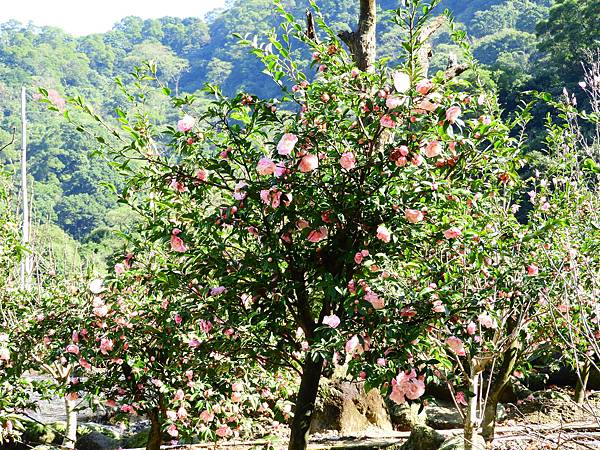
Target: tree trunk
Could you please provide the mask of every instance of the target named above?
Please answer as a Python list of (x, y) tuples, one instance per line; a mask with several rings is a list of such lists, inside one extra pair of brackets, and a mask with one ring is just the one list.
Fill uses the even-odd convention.
[(321, 376), (323, 363), (322, 358), (318, 357), (314, 361), (308, 355), (303, 368), (301, 383), (297, 396), (295, 411), (291, 427), (290, 442), (289, 440), (288, 450), (305, 450), (308, 445), (311, 421), (319, 388), (319, 381)]
[(474, 438), (477, 432), (477, 414), (479, 383), (479, 373), (475, 369), (471, 369), (471, 373), (469, 391), (471, 391), (474, 395), (469, 398), (467, 408), (464, 426), (464, 450), (473, 450), (473, 446)]
[(376, 0), (360, 0), (360, 13), (357, 31), (353, 32), (343, 32), (339, 34), (340, 39), (347, 44), (352, 54), (359, 69), (363, 71), (367, 71), (371, 69), (375, 63), (376, 53)]
[(70, 400), (65, 395), (65, 411), (67, 419), (65, 433), (62, 444), (62, 448), (69, 449), (74, 449), (77, 438), (77, 420), (78, 422), (76, 407), (76, 401)]
[(149, 412), (148, 416), (151, 423), (151, 427), (146, 448), (146, 450), (160, 450), (161, 445), (162, 441), (162, 431), (161, 426), (159, 408), (155, 408)]
[(590, 361), (586, 360), (583, 365), (579, 368), (578, 373), (578, 379), (575, 390), (575, 400), (577, 404), (583, 404), (585, 400), (585, 393), (589, 379), (591, 366)]
[(489, 396), (486, 403), (482, 425), (482, 435), (486, 442), (490, 442), (494, 439), (497, 408), (500, 396), (508, 384), (511, 375), (517, 362), (521, 346), (519, 341), (516, 339), (503, 356), (502, 364), (495, 381), (491, 380), (492, 384)]

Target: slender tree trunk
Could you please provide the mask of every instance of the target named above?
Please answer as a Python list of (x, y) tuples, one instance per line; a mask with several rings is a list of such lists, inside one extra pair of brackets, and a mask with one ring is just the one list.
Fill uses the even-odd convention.
[(502, 364), (495, 380), (496, 381), (489, 381), (493, 383), (486, 404), (482, 425), (482, 435), (486, 442), (490, 442), (494, 440), (497, 408), (501, 394), (507, 386), (519, 356), (521, 346), (519, 341), (516, 339), (503, 356)]
[(147, 444), (146, 446), (146, 450), (160, 450), (161, 445), (162, 441), (162, 431), (161, 426), (159, 408), (155, 408), (149, 412), (148, 416), (151, 422), (151, 426)]
[(464, 450), (474, 450), (473, 444), (477, 431), (477, 410), (479, 395), (479, 373), (474, 370), (476, 369), (471, 369), (471, 373), (469, 390), (475, 394), (471, 397), (470, 397), (468, 402), (464, 426)]
[(376, 53), (376, 0), (360, 0), (360, 13), (357, 31), (353, 32), (343, 32), (339, 34), (340, 39), (347, 44), (352, 54), (359, 69), (363, 71), (367, 71), (371, 69), (375, 63)]
[(587, 359), (579, 369), (578, 374), (578, 378), (575, 390), (575, 400), (577, 404), (583, 404), (585, 400), (585, 393), (589, 379), (591, 366), (590, 362)]
[(310, 427), (318, 391), (320, 378), (322, 372), (323, 360), (319, 356), (316, 360), (312, 360), (308, 356), (304, 364), (300, 388), (297, 395), (295, 412), (291, 427), (290, 442), (289, 440), (288, 450), (304, 450), (308, 447)]
[(69, 449), (74, 449), (77, 438), (77, 425), (78, 420), (76, 408), (76, 401), (70, 400), (65, 395), (65, 411), (67, 416), (65, 433), (62, 444), (62, 448)]

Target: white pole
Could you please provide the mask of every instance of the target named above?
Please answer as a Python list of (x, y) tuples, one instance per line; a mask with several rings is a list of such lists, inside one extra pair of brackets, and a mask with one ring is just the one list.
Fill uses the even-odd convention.
[(22, 206), (22, 244), (26, 249), (25, 257), (21, 263), (21, 271), (20, 275), (21, 287), (24, 289), (30, 289), (31, 261), (31, 256), (28, 252), (28, 248), (30, 240), (30, 220), (28, 200), (27, 175), (27, 128), (26, 105), (26, 89), (22, 86), (21, 98), (22, 141), (21, 168), (21, 188), (23, 205)]

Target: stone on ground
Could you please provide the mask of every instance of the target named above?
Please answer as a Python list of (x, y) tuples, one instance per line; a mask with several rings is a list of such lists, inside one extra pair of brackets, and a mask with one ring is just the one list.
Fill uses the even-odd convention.
[(389, 409), (392, 423), (397, 431), (412, 431), (415, 427), (426, 425), (427, 416), (425, 410), (419, 412), (421, 405), (417, 403), (405, 403), (398, 405), (390, 402)]
[(111, 450), (115, 449), (119, 447), (119, 441), (100, 432), (96, 431), (91, 431), (78, 439), (76, 443), (76, 450)]
[[(464, 450), (464, 439), (462, 435), (457, 435), (447, 439), (438, 450)], [(484, 439), (478, 434), (473, 440), (472, 450), (484, 450), (487, 448)]]
[(413, 429), (408, 439), (398, 450), (437, 450), (440, 446), (445, 441), (445, 437), (430, 427), (420, 425)]

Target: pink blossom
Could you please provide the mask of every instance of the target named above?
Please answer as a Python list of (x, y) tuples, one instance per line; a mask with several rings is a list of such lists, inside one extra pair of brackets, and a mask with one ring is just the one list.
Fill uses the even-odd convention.
[(385, 367), (387, 364), (387, 362), (385, 358), (379, 357), (376, 362), (377, 364), (377, 365)]
[(247, 193), (243, 191), (247, 186), (248, 185), (244, 182), (239, 182), (235, 185), (234, 189), (234, 193), (233, 196), (236, 200), (240, 201), (246, 198), (247, 194)]
[(260, 190), (260, 196), (261, 200), (267, 205), (275, 209), (279, 207), (280, 205), (282, 192), (275, 187), (273, 187), (268, 190)]
[(68, 344), (65, 351), (72, 354), (77, 355), (79, 354), (79, 348), (77, 345), (73, 344)]
[(493, 329), (497, 328), (497, 324), (493, 318), (487, 314), (480, 314), (478, 317), (478, 321), (481, 325), (481, 326), (485, 328), (489, 328)]
[(452, 239), (460, 237), (462, 234), (461, 228), (453, 227), (443, 232), (443, 234), (446, 239)]
[(10, 359), (10, 352), (8, 348), (4, 347), (0, 347), (0, 361), (9, 361)]
[(416, 311), (411, 307), (405, 307), (400, 310), (400, 316), (402, 317), (406, 317), (410, 318), (416, 316)]
[(364, 295), (364, 299), (369, 302), (370, 302), (374, 309), (378, 310), (384, 308), (385, 306), (385, 300), (372, 291), (369, 291)]
[(181, 232), (182, 231), (176, 228), (172, 231), (170, 242), (171, 244), (171, 249), (176, 252), (186, 252), (187, 248), (182, 239), (178, 236)]
[(177, 437), (179, 434), (177, 427), (175, 424), (171, 424), (167, 429), (167, 433), (171, 436), (173, 437)]
[(438, 156), (441, 152), (442, 151), (442, 147), (439, 141), (435, 140), (430, 142), (425, 146), (425, 155), (430, 158)]
[(213, 420), (214, 418), (214, 414), (212, 411), (204, 410), (200, 413), (200, 418), (203, 422), (207, 423)]
[(356, 160), (355, 155), (351, 152), (343, 152), (340, 158), (340, 165), (345, 169), (349, 171), (353, 169), (356, 165)]
[(404, 100), (399, 97), (393, 96), (391, 96), (386, 99), (386, 105), (388, 109), (394, 109), (402, 105)]
[(550, 204), (548, 202), (544, 202), (541, 206), (540, 209), (543, 211), (548, 211), (550, 208)]
[(472, 321), (467, 325), (466, 330), (468, 334), (469, 335), (473, 335), (475, 334), (477, 329), (477, 325)]
[(451, 106), (446, 112), (446, 118), (450, 124), (454, 124), (455, 122), (461, 114), (462, 112), (461, 108), (458, 106)]
[(395, 128), (396, 124), (392, 118), (391, 116), (386, 114), (387, 115), (382, 116), (380, 120), (381, 126), (388, 128)]
[(177, 312), (174, 316), (174, 320), (177, 325), (181, 324), (183, 320), (181, 315), (178, 313)]
[(345, 352), (349, 354), (354, 352), (357, 348), (359, 345), (359, 341), (358, 337), (355, 335), (345, 343)]
[(351, 77), (354, 78), (358, 77), (360, 73), (360, 70), (357, 68), (353, 68), (350, 73)]
[(286, 156), (290, 155), (295, 146), (298, 141), (298, 137), (296, 135), (289, 133), (285, 133), (282, 137), (277, 146), (278, 154)]
[(177, 126), (178, 130), (182, 132), (186, 132), (192, 129), (196, 123), (195, 119), (191, 116), (186, 114), (182, 119), (178, 121)]
[(454, 353), (458, 356), (465, 356), (466, 354), (465, 350), (464, 345), (461, 339), (455, 336), (450, 336), (446, 341), (446, 343)]
[(429, 92), (433, 87), (433, 83), (428, 79), (424, 79), (424, 80), (419, 81), (416, 86), (416, 90), (419, 94), (423, 95), (427, 95)]
[(335, 329), (340, 324), (340, 320), (338, 316), (334, 314), (330, 314), (332, 315), (326, 316), (324, 317), (322, 323), (331, 327)]
[(108, 352), (113, 350), (113, 346), (114, 344), (112, 339), (106, 338), (102, 338), (100, 341), (100, 351), (101, 353), (106, 355)]
[(420, 166), (423, 162), (424, 161), (421, 155), (416, 155), (412, 158), (411, 163), (415, 166)]
[(276, 165), (274, 173), (274, 176), (279, 178), (280, 177), (284, 175), (287, 171), (285, 164), (285, 162), (278, 162)]
[(390, 399), (397, 404), (401, 404), (405, 402), (405, 397), (410, 400), (414, 400), (422, 396), (425, 391), (425, 384), (421, 379), (417, 378), (415, 370), (413, 369), (409, 372), (400, 372), (396, 378), (392, 379), (392, 392), (390, 395)]
[(319, 164), (319, 160), (317, 156), (312, 154), (306, 154), (301, 160), (299, 166), (300, 172), (305, 173), (310, 172), (318, 168)]
[(466, 401), (464, 392), (460, 391), (456, 393), (455, 397), (456, 403), (466, 406), (468, 405)]
[(175, 402), (183, 400), (185, 398), (185, 394), (182, 389), (178, 389), (174, 395), (173, 399)]
[(213, 326), (211, 322), (203, 319), (202, 318), (199, 322), (200, 328), (203, 332), (208, 334), (212, 330)]
[(237, 403), (241, 401), (242, 399), (242, 393), (240, 392), (232, 392), (231, 397), (232, 402)]
[(207, 171), (203, 169), (199, 169), (196, 173), (196, 178), (201, 182), (205, 182), (208, 178), (208, 171)]
[(174, 190), (180, 193), (187, 191), (187, 188), (184, 183), (183, 183), (175, 178), (174, 177), (171, 181), (171, 182), (169, 187)]
[(391, 233), (384, 225), (380, 225), (377, 229), (377, 238), (381, 240), (386, 243), (389, 243), (391, 240)]
[(122, 263), (117, 263), (116, 265), (115, 263), (114, 270), (116, 275), (122, 275), (125, 271), (125, 265)]
[(424, 219), (424, 215), (422, 211), (413, 209), (406, 209), (405, 212), (405, 217), (408, 222), (415, 224), (423, 221)]
[(491, 117), (486, 115), (483, 115), (479, 117), (479, 121), (484, 125), (490, 125), (491, 123)]
[(304, 219), (299, 219), (296, 223), (296, 227), (300, 230), (302, 230), (308, 227), (309, 227), (309, 222)]
[(324, 226), (323, 226), (313, 230), (308, 234), (307, 239), (311, 242), (316, 243), (321, 241), (328, 237), (328, 229)]
[(273, 175), (275, 172), (276, 168), (276, 164), (270, 159), (266, 157), (262, 157), (258, 162), (256, 167), (256, 171), (257, 171), (259, 175)]
[(91, 364), (84, 359), (82, 358), (79, 359), (79, 363), (84, 369), (89, 370), (91, 370), (92, 366)]
[(445, 310), (445, 308), (441, 300), (436, 300), (433, 302), (433, 306), (432, 308), (433, 312), (440, 313), (444, 312)]
[(100, 294), (103, 290), (103, 280), (98, 278), (91, 280), (88, 286), (89, 289), (91, 293), (96, 294)]
[[(222, 286), (218, 286), (218, 287), (211, 288), (210, 293), (211, 296), (217, 296), (222, 294), (226, 292), (227, 289), (226, 288)], [(211, 327), (212, 329), (212, 324)]]
[(539, 269), (537, 265), (533, 264), (529, 264), (527, 267), (527, 274), (530, 276), (537, 276), (539, 273)]
[(354, 257), (354, 260), (356, 264), (361, 264), (363, 260), (364, 256), (362, 253), (363, 252), (357, 252)]
[(226, 437), (230, 435), (232, 433), (230, 427), (226, 425), (222, 425), (224, 426), (219, 427), (215, 432), (217, 436), (222, 437)]

